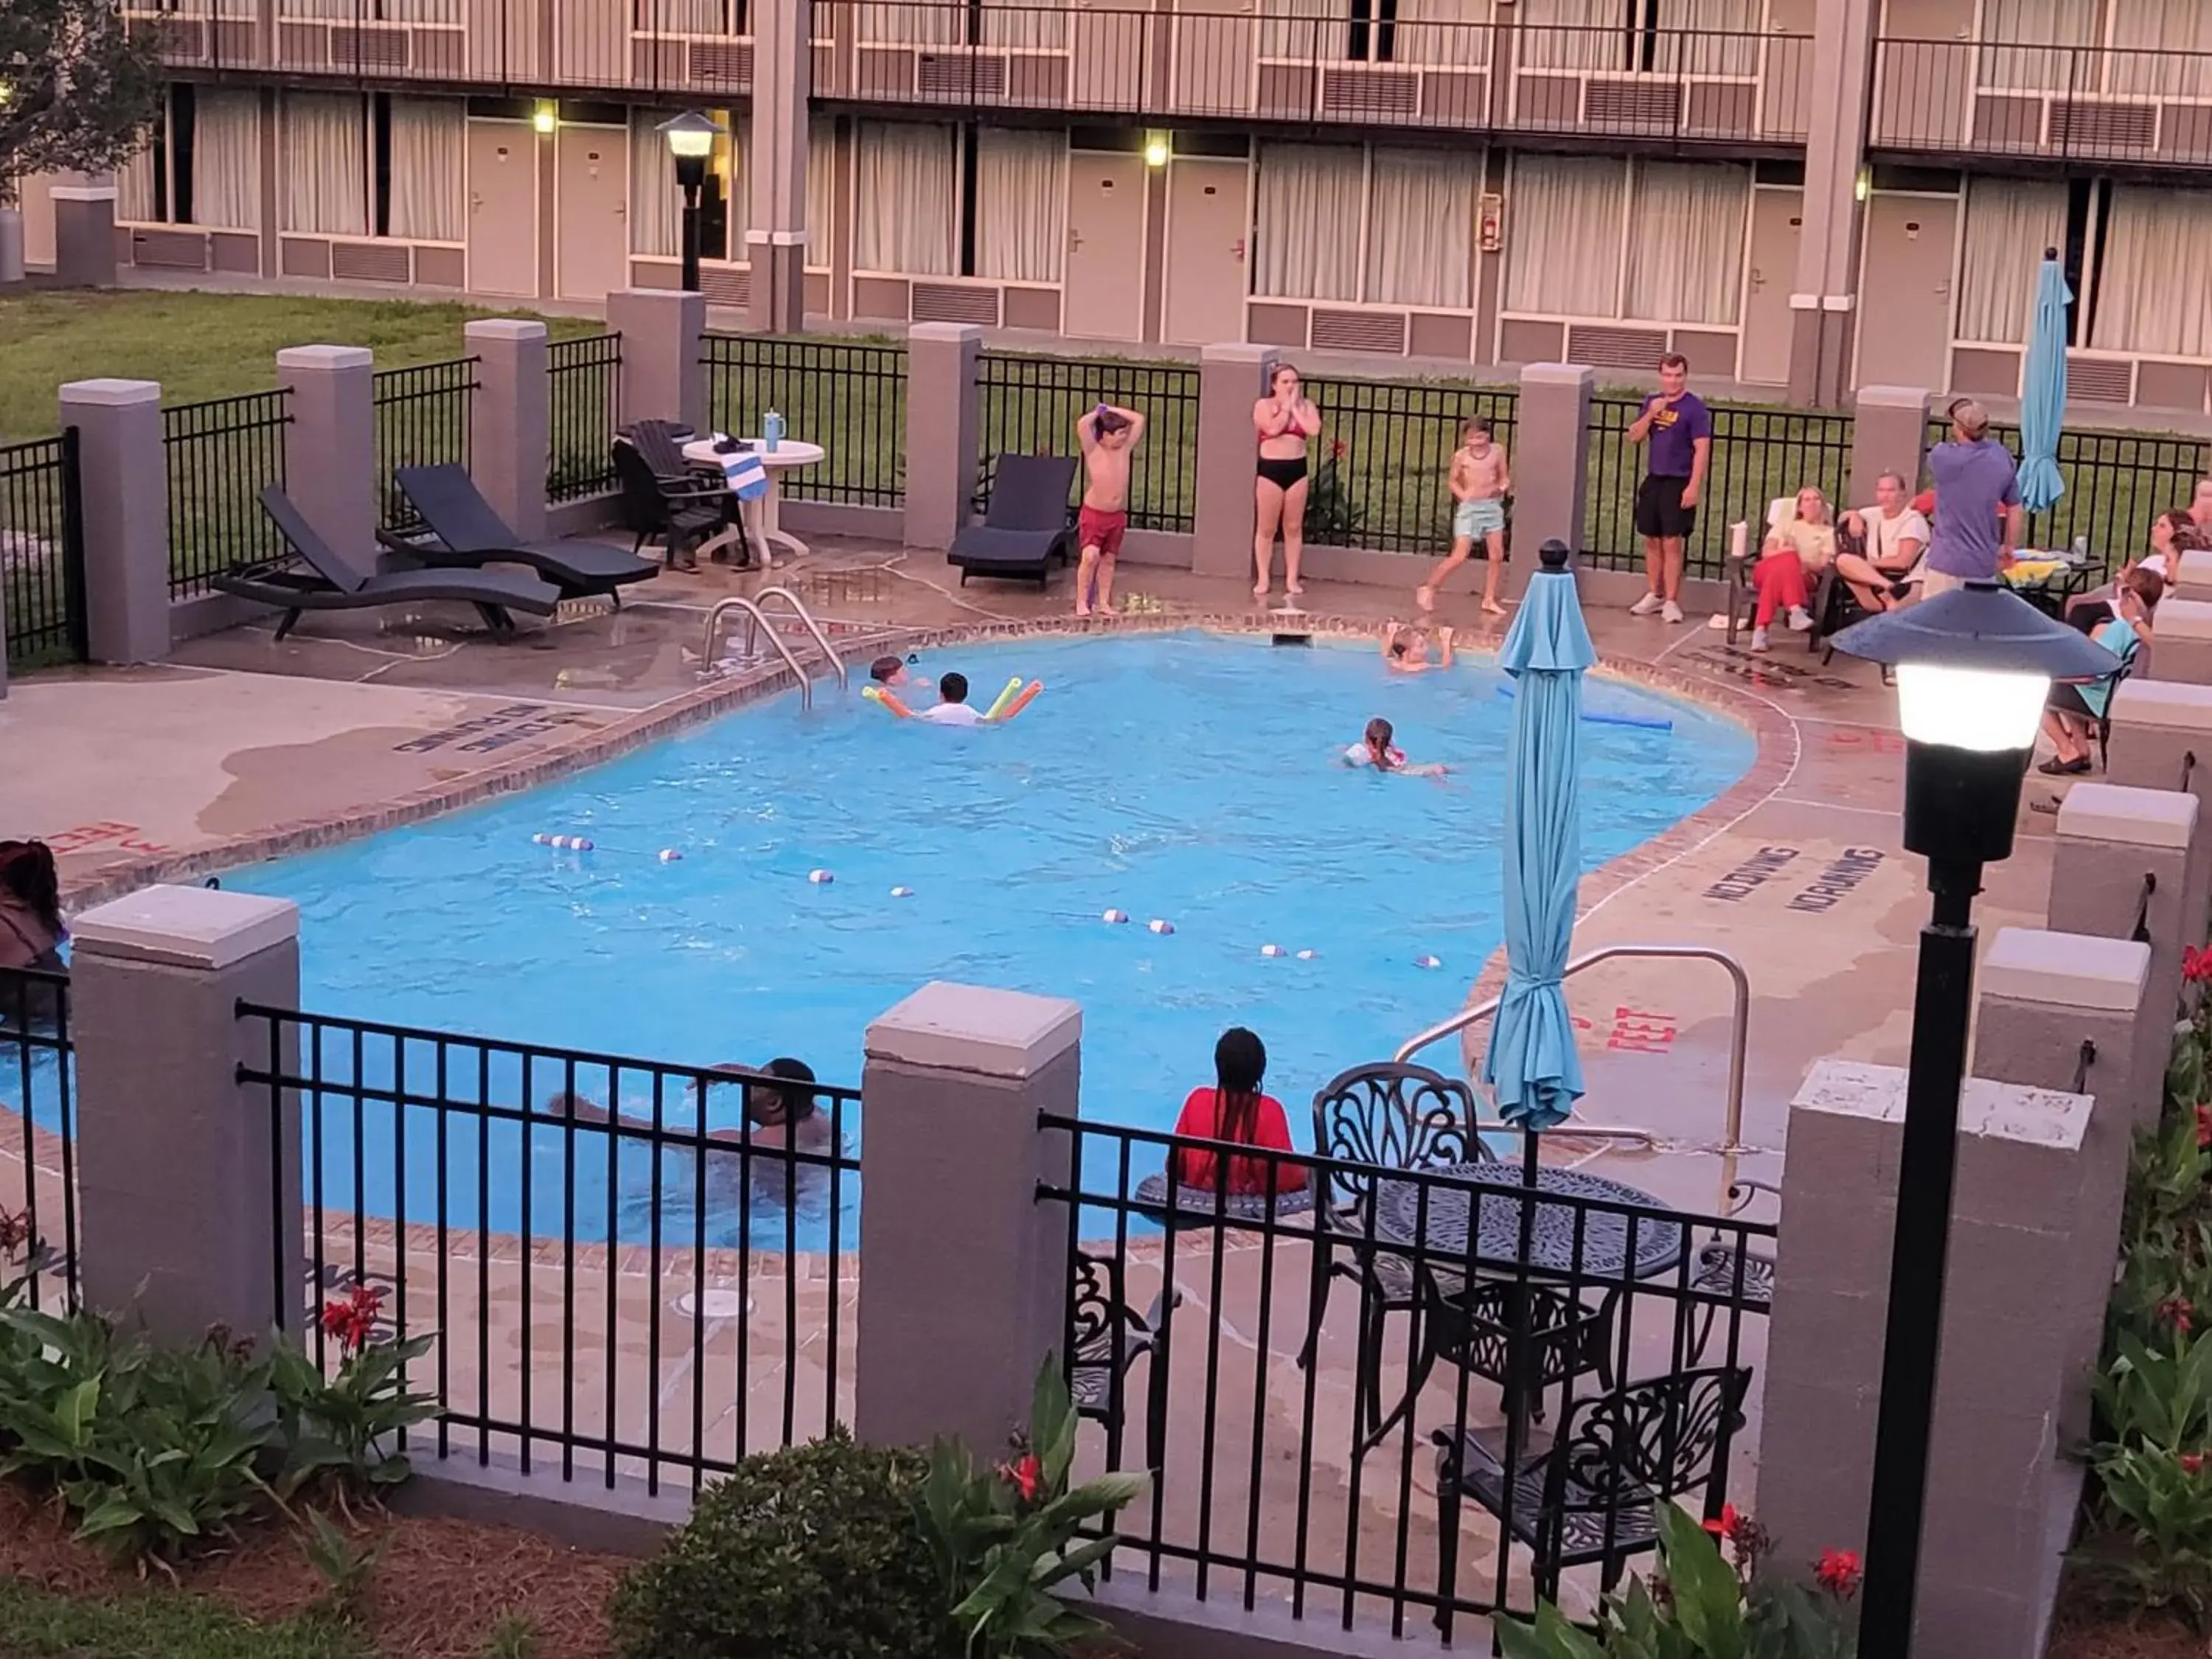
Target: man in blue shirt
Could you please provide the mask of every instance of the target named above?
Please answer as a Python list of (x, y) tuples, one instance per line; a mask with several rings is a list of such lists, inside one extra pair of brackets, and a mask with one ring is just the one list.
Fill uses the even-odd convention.
[(1683, 622), (1680, 601), (1686, 537), (1694, 531), (1696, 513), (1711, 456), (1712, 422), (1707, 406), (1686, 387), (1689, 365), (1685, 356), (1671, 352), (1659, 364), (1660, 392), (1649, 399), (1626, 435), (1632, 445), (1649, 442), (1647, 474), (1638, 489), (1634, 508), (1634, 530), (1644, 539), (1648, 592), (1631, 609), (1632, 615), (1645, 616), (1662, 611), (1666, 623)]
[(2017, 482), (2017, 463), (2003, 445), (1988, 436), (1989, 416), (1981, 404), (1968, 398), (1951, 404), (1952, 439), (1930, 451), (1929, 468), (1936, 500), (1936, 513), (1927, 556), (1923, 599), (1929, 599), (1971, 580), (1994, 580), (2020, 543), (2024, 517)]

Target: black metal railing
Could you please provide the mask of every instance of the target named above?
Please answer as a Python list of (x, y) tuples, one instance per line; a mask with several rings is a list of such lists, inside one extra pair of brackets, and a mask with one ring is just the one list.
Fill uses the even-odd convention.
[(2028, 157), (2082, 161), (2136, 161), (2160, 167), (2212, 167), (2212, 131), (2204, 125), (2204, 106), (2212, 100), (2212, 52), (2160, 48), (1885, 38), (1875, 46), (1875, 80), (1869, 120), (1869, 144), (1875, 149), (1926, 155)]
[[(2049, 511), (2027, 516), (2023, 546), (2037, 550), (2070, 550), (2077, 541), (2085, 542), (2087, 562), (2106, 574), (2151, 551), (2150, 531), (2160, 513), (2190, 507), (2197, 482), (2212, 470), (2212, 443), (2185, 436), (2071, 428), (2062, 430), (2055, 457), (2067, 491)], [(2022, 449), (2017, 425), (1993, 423), (1990, 432), (2017, 457)], [(1947, 417), (1930, 418), (1925, 441), (1931, 448), (1951, 435)]]
[(1515, 389), (1441, 382), (1405, 382), (1316, 377), (1305, 386), (1322, 417), (1322, 431), (1311, 449), (1304, 531), (1308, 543), (1441, 555), (1450, 549), (1455, 502), (1448, 487), (1452, 459), (1469, 419), (1490, 420), (1495, 441), (1511, 452), (1515, 434), (1518, 393)]
[(704, 339), (704, 360), (708, 370), (710, 419), (717, 429), (734, 435), (757, 436), (769, 409), (782, 415), (788, 436), (820, 445), (826, 453), (820, 465), (785, 473), (777, 482), (784, 498), (893, 508), (903, 503), (908, 357), (903, 344), (709, 334)]
[[(1065, 1213), (1071, 1269), (1064, 1341), (1073, 1392), (1103, 1432), (1080, 1447), (1079, 1475), (1113, 1462), (1153, 1471), (1149, 1492), (1113, 1521), (1123, 1540), (1113, 1570), (1206, 1599), (1273, 1607), (1348, 1629), (1454, 1624), (1503, 1607), (1525, 1613), (1571, 1573), (1594, 1607), (1599, 1570), (1561, 1564), (1531, 1541), (1563, 1519), (1580, 1544), (1616, 1552), (1613, 1571), (1649, 1563), (1653, 1498), (1670, 1498), (1715, 1517), (1752, 1463), (1756, 1389), (1764, 1364), (1776, 1228), (1735, 1217), (1692, 1215), (1571, 1171), (1545, 1169), (1540, 1201), (1523, 1199), (1517, 1133), (1510, 1165), (1486, 1160), (1415, 1170), (1234, 1148), (1282, 1190), (1306, 1182), (1330, 1200), (1329, 1222), (1252, 1197), (1222, 1202), (1229, 1157), (1216, 1157), (1210, 1187), (1174, 1209), (1139, 1187), (1178, 1147), (1227, 1154), (1229, 1147), (1070, 1118), (1043, 1120), (1072, 1143), (1073, 1182), (1039, 1188)], [(1477, 1449), (1539, 1462), (1528, 1482), (1480, 1486)], [(1546, 1484), (1545, 1447), (1571, 1444), (1584, 1505)]]
[(284, 557), (285, 544), (261, 509), (258, 495), (265, 486), (287, 483), (285, 428), (292, 421), (289, 388), (163, 407), (161, 410), (167, 483), (172, 598), (205, 592), (218, 573)]
[[(1708, 475), (1697, 508), (1696, 527), (1686, 550), (1686, 569), (1692, 575), (1713, 579), (1723, 574), (1732, 526), (1748, 524), (1748, 550), (1757, 553), (1774, 500), (1794, 497), (1806, 485), (1818, 486), (1832, 507), (1840, 509), (1850, 477), (1854, 428), (1852, 416), (1713, 404), (1713, 435)], [(1626, 433), (1643, 411), (1643, 396), (1601, 395), (1592, 400), (1587, 430), (1589, 441), (1583, 557), (1602, 568), (1640, 568), (1644, 550), (1634, 526), (1634, 500), (1645, 472), (1644, 447), (1628, 443)]]
[(617, 484), (611, 447), (617, 419), (622, 368), (621, 333), (611, 332), (552, 342), (548, 348), (549, 444), (548, 499), (557, 503), (612, 491)]
[(67, 975), (27, 969), (0, 969), (0, 1213), (21, 1220), (24, 1235), (12, 1251), (0, 1249), (0, 1287), (18, 1275), (26, 1277), (25, 1297), (32, 1307), (76, 1306), (78, 1237), (74, 1152), (74, 1056), (70, 1014), (70, 983)]
[(988, 507), (991, 464), (999, 453), (1074, 455), (1079, 450), (1077, 422), (1103, 401), (1144, 414), (1146, 430), (1132, 458), (1128, 505), (1132, 528), (1188, 533), (1194, 524), (1200, 374), (1195, 365), (987, 352), (979, 356), (976, 375), (979, 400), (979, 473), (973, 507), (979, 515)]
[(380, 524), (389, 530), (414, 528), (419, 519), (392, 480), (400, 466), (452, 464), (468, 468), (471, 456), (471, 427), (479, 359), (466, 357), (376, 373), (373, 377), (377, 475), (380, 483)]
[(74, 426), (56, 437), (0, 446), (0, 615), (6, 623), (0, 658), (17, 671), (46, 664), (83, 659), (88, 654), (78, 430)]
[[(298, 1191), (280, 1177), (268, 1197), (278, 1306), (307, 1322), (325, 1295), (364, 1284), (384, 1291), (380, 1313), (392, 1332), (432, 1339), (409, 1380), (441, 1401), (437, 1452), (558, 1464), (562, 1477), (615, 1480), (618, 1464), (656, 1488), (666, 1479), (695, 1487), (748, 1453), (802, 1441), (850, 1419), (860, 1114), (857, 1091), (822, 1085), (798, 1085), (731, 1066), (710, 1070), (240, 1005), (249, 1054), (240, 1081), (263, 1090), (278, 1146), (297, 1148)], [(780, 1144), (761, 1126), (802, 1095), (812, 1110)], [(306, 1337), (321, 1356), (319, 1326)]]

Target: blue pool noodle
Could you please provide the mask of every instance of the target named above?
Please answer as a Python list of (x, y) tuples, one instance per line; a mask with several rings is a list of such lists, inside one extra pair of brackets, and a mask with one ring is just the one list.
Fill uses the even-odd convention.
[[(1584, 722), (1632, 728), (1672, 732), (1673, 722), (1669, 718), (1620, 714), (1595, 713), (1585, 710), (1580, 717)], [(1495, 689), (1497, 696), (1510, 701), (1514, 694), (1510, 683), (1501, 683)]]

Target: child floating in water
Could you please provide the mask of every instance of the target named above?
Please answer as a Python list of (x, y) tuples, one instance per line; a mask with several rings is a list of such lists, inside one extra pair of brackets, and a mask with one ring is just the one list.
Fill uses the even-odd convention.
[(1394, 730), (1391, 721), (1377, 717), (1368, 721), (1362, 741), (1349, 747), (1344, 753), (1345, 763), (1353, 766), (1372, 766), (1376, 771), (1399, 773), (1411, 776), (1443, 776), (1448, 769), (1440, 764), (1409, 765), (1405, 752), (1393, 745)]
[(1437, 630), (1441, 658), (1435, 664), (1428, 661), (1426, 636), (1420, 629), (1405, 627), (1392, 622), (1386, 623), (1381, 650), (1387, 667), (1395, 673), (1416, 673), (1452, 666), (1454, 630), (1447, 626)]

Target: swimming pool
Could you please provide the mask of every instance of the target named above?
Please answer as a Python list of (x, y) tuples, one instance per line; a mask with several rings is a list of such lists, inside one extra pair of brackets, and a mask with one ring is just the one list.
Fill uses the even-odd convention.
[[(1489, 657), (1425, 677), (1387, 677), (1371, 647), (1274, 647), (1261, 637), (1159, 634), (1101, 640), (1031, 640), (932, 653), (916, 672), (965, 672), (986, 705), (1010, 675), (1043, 679), (1043, 696), (1004, 729), (916, 727), (830, 689), (810, 714), (781, 696), (558, 783), (437, 820), (224, 877), (227, 888), (292, 897), (301, 905), (305, 1007), (351, 1017), (696, 1064), (798, 1055), (827, 1081), (857, 1083), (866, 1024), (924, 981), (944, 979), (1066, 996), (1084, 1006), (1084, 1115), (1164, 1130), (1190, 1087), (1210, 1081), (1212, 1042), (1225, 1024), (1250, 1025), (1269, 1047), (1268, 1082), (1303, 1140), (1312, 1091), (1342, 1067), (1386, 1056), (1413, 1031), (1455, 1010), (1500, 938), (1500, 787), (1511, 708)], [(1584, 856), (1591, 868), (1666, 830), (1738, 779), (1754, 754), (1748, 732), (1692, 705), (1596, 679), (1589, 709), (1672, 726), (1585, 724)], [(1411, 757), (1454, 768), (1444, 782), (1372, 775), (1339, 759), (1372, 714), (1390, 719)], [(514, 1126), (489, 1154), (495, 1225), (520, 1148)], [(532, 843), (535, 833), (587, 835), (599, 850), (579, 855)]]

